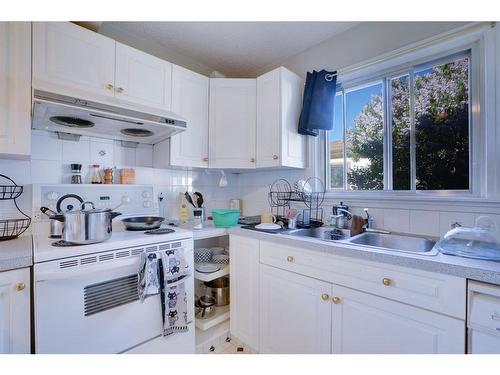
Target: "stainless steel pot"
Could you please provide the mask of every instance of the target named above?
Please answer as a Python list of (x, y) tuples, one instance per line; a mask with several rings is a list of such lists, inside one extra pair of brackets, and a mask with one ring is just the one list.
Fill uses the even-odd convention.
[(206, 319), (211, 317), (215, 314), (216, 310), (216, 308), (215, 299), (209, 296), (203, 296), (201, 297), (195, 301), (195, 317), (201, 319)]
[[(79, 210), (73, 210), (65, 211), (62, 215), (58, 214), (55, 218), (63, 223), (62, 238), (65, 242), (76, 244), (89, 244), (103, 242), (110, 238), (112, 233), (112, 219), (120, 215), (118, 212), (113, 212), (109, 209), (96, 209), (92, 202), (83, 202)], [(89, 210), (85, 209), (85, 204), (90, 204), (93, 208)]]
[(230, 294), (229, 281), (229, 277), (221, 277), (211, 281), (203, 283), (206, 289), (206, 294), (213, 297), (216, 301), (216, 306), (224, 306), (230, 304)]
[(62, 232), (63, 224), (55, 217), (57, 217), (57, 213), (53, 211), (46, 207), (41, 207), (40, 209), (43, 213), (49, 217), (50, 221), (50, 229), (49, 238), (61, 238), (62, 236)]

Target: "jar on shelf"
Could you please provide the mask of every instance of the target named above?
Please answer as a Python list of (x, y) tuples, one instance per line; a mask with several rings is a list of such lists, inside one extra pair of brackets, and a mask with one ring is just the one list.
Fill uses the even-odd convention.
[(94, 184), (101, 184), (102, 182), (102, 181), (99, 169), (101, 167), (97, 164), (93, 164), (95, 165), (92, 165), (91, 179), (91, 183)]
[(114, 179), (113, 172), (114, 174), (114, 170), (111, 168), (105, 168), (104, 171), (104, 184), (113, 184)]

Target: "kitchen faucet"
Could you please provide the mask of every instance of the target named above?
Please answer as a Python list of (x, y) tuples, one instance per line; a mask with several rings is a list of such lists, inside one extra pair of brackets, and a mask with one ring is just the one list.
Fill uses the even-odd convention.
[(364, 227), (364, 231), (367, 232), (377, 233), (386, 234), (390, 234), (391, 232), (379, 229), (374, 229), (373, 226), (374, 220), (373, 216), (369, 214), (369, 212), (368, 208), (364, 208), (364, 212), (365, 212), (367, 217), (366, 219), (366, 223)]

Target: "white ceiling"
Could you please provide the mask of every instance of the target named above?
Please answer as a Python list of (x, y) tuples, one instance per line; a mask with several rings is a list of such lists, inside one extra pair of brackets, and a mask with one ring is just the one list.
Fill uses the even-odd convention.
[(229, 77), (254, 77), (256, 73), (281, 62), (285, 59), (303, 51), (310, 47), (319, 43), (356, 25), (356, 22), (103, 22), (103, 26), (109, 27), (147, 40), (151, 40), (222, 73)]

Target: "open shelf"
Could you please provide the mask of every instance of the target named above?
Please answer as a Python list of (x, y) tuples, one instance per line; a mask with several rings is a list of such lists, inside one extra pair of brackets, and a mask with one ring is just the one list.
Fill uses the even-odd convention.
[(216, 313), (212, 317), (205, 319), (195, 319), (195, 327), (201, 330), (204, 331), (221, 323), (229, 319), (230, 313), (229, 305), (225, 305), (227, 306), (222, 306), (216, 307)]
[(217, 278), (228, 275), (229, 273), (229, 264), (225, 264), (227, 265), (222, 265), (222, 268), (218, 271), (211, 273), (202, 273), (195, 270), (195, 274), (194, 275), (195, 279), (205, 282), (211, 281)]

